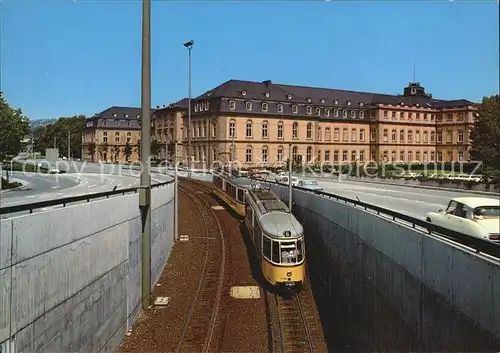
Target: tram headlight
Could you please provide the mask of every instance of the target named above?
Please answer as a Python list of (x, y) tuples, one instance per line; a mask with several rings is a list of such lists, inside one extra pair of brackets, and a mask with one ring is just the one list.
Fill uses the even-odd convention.
[(291, 277), (292, 276), (292, 272), (287, 272), (286, 275), (287, 277)]

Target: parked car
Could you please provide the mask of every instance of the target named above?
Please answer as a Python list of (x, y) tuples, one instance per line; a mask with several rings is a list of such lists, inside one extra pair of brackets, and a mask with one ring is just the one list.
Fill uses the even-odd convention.
[(299, 187), (317, 191), (322, 191), (323, 189), (318, 183), (316, 180), (300, 180), (297, 185)]
[(451, 199), (445, 211), (441, 209), (437, 212), (428, 212), (426, 218), (427, 222), (474, 237), (486, 239), (500, 244), (500, 199), (480, 197), (460, 197)]

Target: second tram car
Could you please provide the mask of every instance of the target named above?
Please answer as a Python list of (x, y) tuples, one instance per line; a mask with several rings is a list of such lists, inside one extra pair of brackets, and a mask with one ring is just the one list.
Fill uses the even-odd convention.
[(247, 191), (245, 197), (246, 204), (245, 223), (259, 256), (260, 265), (263, 276), (270, 284), (279, 290), (297, 292), (301, 290), (305, 279), (305, 249), (303, 227), (277, 195), (272, 190), (251, 186)]
[(213, 173), (214, 194), (223, 201), (241, 217), (245, 217), (245, 192), (252, 182), (250, 179), (240, 172), (234, 175), (222, 170)]

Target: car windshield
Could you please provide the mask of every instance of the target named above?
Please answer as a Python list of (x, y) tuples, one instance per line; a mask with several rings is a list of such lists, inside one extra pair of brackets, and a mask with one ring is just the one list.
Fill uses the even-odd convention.
[(494, 218), (492, 219), (500, 218), (500, 206), (481, 206), (483, 207), (479, 207), (475, 208), (474, 213), (474, 217), (477, 219), (489, 219)]
[(317, 181), (313, 180), (308, 180), (303, 183), (306, 185), (317, 185)]

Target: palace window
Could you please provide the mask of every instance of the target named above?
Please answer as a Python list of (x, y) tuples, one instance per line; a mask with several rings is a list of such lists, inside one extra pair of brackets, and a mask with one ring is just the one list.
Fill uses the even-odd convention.
[(268, 149), (265, 145), (262, 149), (262, 162), (267, 163), (268, 161)]
[(349, 129), (345, 128), (343, 130), (342, 140), (344, 141), (348, 141), (348, 130)]
[(326, 128), (325, 129), (325, 141), (330, 141), (331, 139), (331, 132), (329, 127), (328, 127)]
[(392, 142), (396, 142), (397, 138), (397, 134), (396, 130), (392, 130), (392, 133), (391, 138)]
[(283, 138), (283, 123), (281, 122), (278, 123), (277, 132), (278, 138)]
[(360, 132), (359, 139), (361, 142), (365, 141), (365, 129), (360, 129)]
[(267, 112), (268, 110), (268, 103), (262, 103), (262, 112)]
[(278, 113), (283, 113), (283, 104), (279, 104), (278, 103), (277, 108)]
[(292, 112), (293, 114), (297, 114), (298, 112), (298, 107), (297, 105), (293, 105), (292, 108)]
[(307, 106), (306, 111), (306, 112), (308, 115), (312, 114), (312, 107), (311, 106)]
[(279, 162), (282, 162), (283, 160), (283, 147), (281, 146), (279, 146), (277, 150), (277, 158)]
[(268, 138), (268, 123), (266, 120), (264, 123), (263, 121), (262, 128), (262, 138)]
[(247, 121), (246, 124), (246, 136), (247, 138), (251, 138), (252, 136), (252, 123), (251, 121)]
[(236, 102), (234, 100), (230, 100), (228, 103), (229, 109), (231, 110), (235, 110), (235, 108)]
[(293, 123), (292, 132), (292, 138), (297, 139), (298, 137), (298, 123), (296, 122)]
[(247, 163), (251, 163), (252, 161), (252, 148), (251, 146), (247, 146), (246, 151), (246, 161)]
[(252, 102), (246, 102), (246, 109), (247, 111), (251, 111), (252, 109)]
[(340, 139), (340, 129), (338, 128), (334, 128), (334, 141), (339, 141)]
[(312, 158), (312, 147), (308, 146), (306, 152), (306, 158), (307, 162), (311, 162)]
[(458, 130), (458, 143), (463, 143), (464, 141), (464, 134), (463, 130)]
[(306, 134), (306, 138), (308, 139), (312, 139), (312, 123), (308, 123), (307, 125)]
[(234, 120), (231, 120), (229, 124), (229, 137), (236, 137), (236, 124)]
[(357, 142), (357, 129), (352, 129), (351, 132), (351, 141), (355, 142), (356, 140)]

